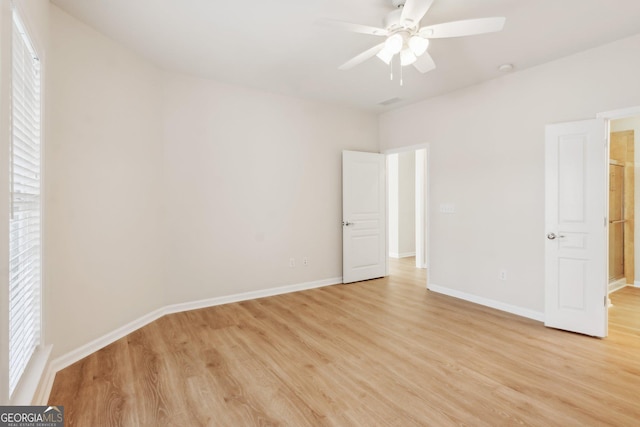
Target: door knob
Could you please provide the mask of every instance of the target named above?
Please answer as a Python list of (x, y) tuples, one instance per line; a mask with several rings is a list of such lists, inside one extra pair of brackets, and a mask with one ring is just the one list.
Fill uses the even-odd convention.
[(546, 235), (549, 240), (553, 240), (557, 238), (561, 238), (559, 239), (565, 238), (565, 235), (557, 235), (554, 233), (550, 233)]

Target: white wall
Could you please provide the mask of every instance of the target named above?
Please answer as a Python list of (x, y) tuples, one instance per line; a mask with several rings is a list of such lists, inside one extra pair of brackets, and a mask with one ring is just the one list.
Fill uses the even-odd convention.
[(49, 125), (46, 144), (45, 277), (47, 286), (46, 331), (49, 342), (54, 344), (53, 355), (58, 356), (101, 336), (163, 305), (164, 262), (162, 248), (165, 243), (162, 219), (162, 82), (160, 73), (148, 63), (52, 5), (51, 10), (51, 46), (47, 92)]
[[(380, 118), (381, 149), (388, 149), (430, 142), (430, 263), (430, 280), (433, 284), (541, 314), (544, 304), (544, 128), (546, 124), (594, 117), (599, 112), (640, 105), (640, 86), (636, 83), (640, 71), (640, 35), (585, 52), (383, 114)], [(439, 203), (454, 203), (456, 214), (440, 214), (438, 210)], [(508, 281), (500, 281), (498, 275), (500, 268), (508, 271)]]
[[(640, 116), (623, 119), (611, 120), (610, 127), (611, 132), (615, 132), (633, 130), (635, 139), (634, 144), (635, 152), (635, 156), (634, 160), (635, 164), (635, 189), (634, 193), (635, 209), (635, 224), (640, 224)], [(635, 265), (635, 271), (640, 273), (640, 250), (636, 250), (634, 263)], [(634, 242), (636, 248), (640, 248), (640, 232), (635, 231)], [(640, 277), (636, 277), (635, 282), (640, 284)]]
[[(342, 269), (341, 157), (341, 150), (378, 151), (377, 119), (374, 115), (329, 105), (231, 86), (189, 77), (167, 74), (165, 79), (164, 118), (164, 183), (168, 239), (166, 243), (166, 301), (176, 303), (327, 279), (340, 278)], [(290, 269), (288, 260), (293, 257), (297, 266)], [(302, 265), (302, 257), (309, 257), (309, 267)]]
[(399, 152), (398, 155), (399, 158), (398, 177), (398, 251), (401, 256), (406, 256), (415, 255), (416, 248), (415, 231), (415, 213), (416, 209), (415, 202), (415, 151)]
[(399, 153), (390, 154), (387, 158), (388, 194), (389, 218), (389, 256), (395, 258), (405, 257), (415, 255), (416, 250), (415, 227), (415, 215), (416, 211), (415, 200), (416, 173), (415, 156), (415, 151), (408, 151)]
[[(50, 117), (47, 146), (45, 276), (49, 285), (46, 320), (48, 340), (54, 344), (54, 357), (64, 355), (163, 306), (293, 284), (340, 278), (341, 270), (341, 150), (378, 151), (377, 116), (330, 105), (271, 94), (160, 71), (135, 54), (52, 6), (51, 27), (51, 71), (47, 82)], [(296, 269), (289, 268), (289, 257), (296, 257)], [(310, 265), (303, 268), (302, 257), (309, 257)]]

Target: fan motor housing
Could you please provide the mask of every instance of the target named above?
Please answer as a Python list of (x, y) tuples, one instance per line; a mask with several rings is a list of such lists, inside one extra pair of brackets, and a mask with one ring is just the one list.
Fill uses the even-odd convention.
[(405, 5), (406, 0), (391, 0), (391, 4), (392, 3), (394, 7), (399, 8)]

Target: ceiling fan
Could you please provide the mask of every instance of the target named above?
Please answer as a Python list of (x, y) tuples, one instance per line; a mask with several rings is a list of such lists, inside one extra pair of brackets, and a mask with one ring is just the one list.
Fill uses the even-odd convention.
[(420, 73), (425, 73), (436, 68), (434, 61), (427, 51), (430, 39), (460, 37), (502, 31), (505, 21), (505, 17), (497, 17), (463, 20), (421, 27), (420, 22), (435, 0), (390, 0), (396, 9), (390, 12), (384, 20), (384, 28), (380, 28), (334, 20), (324, 19), (321, 23), (353, 32), (385, 37), (385, 41), (357, 55), (340, 66), (340, 70), (347, 70), (375, 56), (390, 65), (394, 57), (399, 54), (401, 68), (412, 64)]

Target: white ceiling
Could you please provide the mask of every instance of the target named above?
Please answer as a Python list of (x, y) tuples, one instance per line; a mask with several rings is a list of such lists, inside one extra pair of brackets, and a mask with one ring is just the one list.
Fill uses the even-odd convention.
[[(504, 63), (513, 63), (517, 71), (632, 35), (640, 32), (640, 0), (436, 0), (421, 24), (426, 25), (456, 20), (497, 16), (507, 17), (503, 32), (456, 39), (433, 39), (429, 49), (438, 69), (422, 75), (412, 67), (404, 67), (404, 87), (389, 79), (389, 67), (375, 57), (348, 71), (341, 71), (336, 68), (355, 55), (383, 40), (375, 36), (351, 33), (319, 25), (316, 20), (328, 18), (381, 27), (382, 19), (392, 9), (391, 0), (147, 0), (50, 0), (55, 4), (99, 31), (131, 48), (163, 68), (269, 91), (378, 111), (394, 108), (500, 76), (497, 67)], [(387, 108), (378, 104), (393, 98), (403, 99)]]

